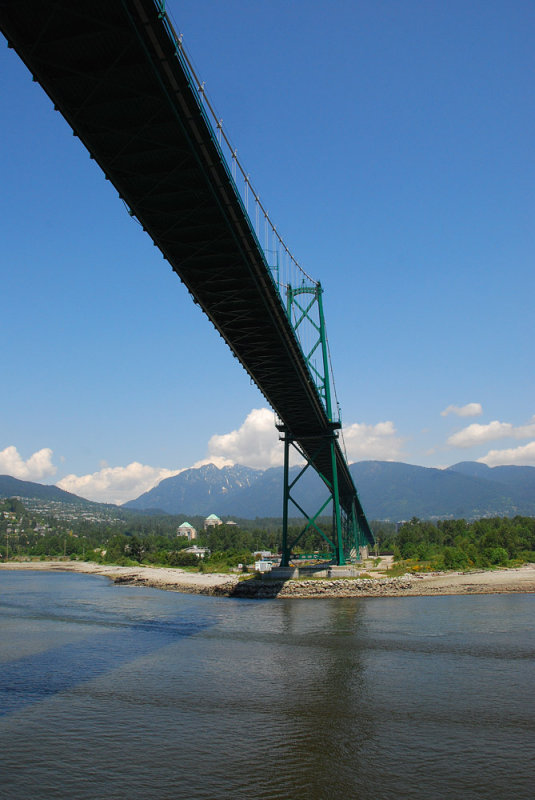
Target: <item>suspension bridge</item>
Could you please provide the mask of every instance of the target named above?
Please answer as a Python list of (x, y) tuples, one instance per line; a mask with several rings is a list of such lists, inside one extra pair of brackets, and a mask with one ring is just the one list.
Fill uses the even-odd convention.
[[(9, 46), (14, 49), (116, 189), (131, 215), (141, 224), (275, 411), (284, 450), (283, 532), (282, 566), (287, 566), (292, 549), (307, 530), (314, 529), (326, 540), (335, 563), (345, 564), (349, 558), (358, 558), (359, 548), (375, 541), (360, 502), (340, 440), (341, 421), (332, 393), (333, 382), (322, 301), (322, 286), (304, 271), (281, 238), (250, 181), (193, 68), (162, 1), (154, 0), (59, 0), (55, 2), (0, 0), (0, 26)], [(309, 467), (315, 470), (324, 482), (325, 494), (315, 510), (303, 509), (296, 498), (296, 485)], [(288, 515), (296, 509), (305, 519), (304, 528), (291, 541), (288, 532)], [(289, 469), (291, 452), (297, 451), (304, 465), (295, 479)], [(332, 532), (321, 529), (320, 516), (332, 509)]]

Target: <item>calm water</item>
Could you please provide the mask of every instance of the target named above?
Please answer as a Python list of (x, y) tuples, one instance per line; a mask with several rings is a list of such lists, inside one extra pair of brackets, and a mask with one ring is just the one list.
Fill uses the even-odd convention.
[(535, 777), (535, 595), (512, 595), (389, 599), (252, 601), (206, 598), (111, 584), (106, 578), (82, 575), (0, 572), (0, 795), (4, 798), (134, 799), (171, 798), (216, 800), (220, 798), (336, 800), (343, 798), (533, 798)]

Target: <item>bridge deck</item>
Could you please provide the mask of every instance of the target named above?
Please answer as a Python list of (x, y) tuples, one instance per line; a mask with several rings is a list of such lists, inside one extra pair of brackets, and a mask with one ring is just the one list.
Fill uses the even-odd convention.
[[(174, 45), (159, 15), (155, 0), (96, 0), (44, 3), (40, 0), (0, 0), (0, 27), (8, 40), (58, 108), (234, 353), (319, 472), (329, 480), (333, 477), (329, 451), (317, 452), (330, 428), (330, 423), (268, 269), (263, 254), (197, 96), (175, 52)], [(355, 497), (361, 526), (370, 542), (374, 540), (364, 516), (347, 463), (337, 443), (336, 449), (341, 505), (348, 513)]]

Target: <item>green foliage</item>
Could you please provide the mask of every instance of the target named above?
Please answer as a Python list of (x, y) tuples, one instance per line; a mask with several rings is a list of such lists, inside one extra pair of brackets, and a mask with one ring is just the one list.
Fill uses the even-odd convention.
[(240, 564), (246, 564), (251, 562), (253, 558), (252, 552), (247, 550), (240, 550), (233, 548), (225, 551), (216, 551), (211, 553), (209, 557), (204, 557), (200, 566), (204, 572), (227, 572), (231, 569), (235, 568)]
[(509, 559), (507, 551), (502, 547), (494, 547), (486, 550), (485, 553), (486, 556), (492, 565), (501, 566), (507, 566)]
[(126, 554), (126, 548), (128, 540), (124, 534), (116, 534), (111, 538), (107, 544), (105, 558), (107, 562), (114, 563), (118, 563), (120, 559), (124, 558)]
[(199, 544), (209, 549), (211, 553), (233, 551), (246, 551), (250, 552), (256, 549), (265, 549), (266, 546), (264, 542), (263, 537), (256, 532), (252, 532), (239, 526), (223, 524), (218, 526), (211, 527), (206, 531), (202, 532), (199, 537)]
[(192, 553), (185, 552), (178, 550), (180, 551), (173, 551), (166, 554), (166, 561), (169, 566), (180, 567), (184, 567), (199, 566), (199, 557)]
[(405, 574), (407, 572), (409, 572), (410, 566), (406, 562), (400, 561), (396, 563), (385, 572), (388, 577), (398, 577)]
[(535, 519), (517, 516), (513, 518), (496, 518), (482, 519), (469, 523), (464, 520), (445, 520), (432, 523), (415, 518), (401, 526), (398, 532), (390, 537), (385, 544), (387, 552), (393, 552), (396, 562), (405, 559), (413, 559), (418, 562), (429, 561), (436, 569), (465, 569), (475, 567), (507, 566), (512, 560), (521, 561), (535, 560)]
[(462, 548), (454, 547), (446, 547), (443, 552), (443, 562), (446, 569), (454, 570), (467, 568), (470, 564), (468, 556)]
[[(281, 551), (281, 520), (241, 521), (239, 525), (222, 525), (200, 533), (198, 544), (209, 548), (211, 555), (203, 560), (184, 552), (189, 543), (187, 538), (176, 536), (177, 527), (184, 519), (167, 515), (117, 514), (117, 518), (93, 521), (83, 518), (64, 520), (26, 508), (18, 499), (0, 500), (0, 524), (0, 554), (2, 558), (66, 558), (129, 565), (144, 563), (221, 572), (236, 568), (239, 563), (250, 564), (256, 551), (262, 550)], [(373, 523), (372, 527), (380, 539), (380, 552), (393, 554), (396, 562), (395, 571), (450, 569), (490, 568), (535, 561), (535, 518), (518, 516), (513, 518), (492, 518), (468, 522), (464, 519), (430, 522), (414, 518), (397, 528), (391, 523)], [(289, 529), (290, 542), (297, 540), (294, 552), (311, 552), (328, 548), (326, 542), (313, 527), (302, 533), (305, 523), (292, 520)], [(328, 537), (332, 534), (332, 519), (324, 518), (317, 522)], [(203, 520), (189, 517), (200, 531)]]
[(5, 511), (9, 512), (14, 513), (18, 516), (22, 516), (26, 513), (26, 509), (23, 503), (17, 498), (7, 498), (0, 501), (0, 511)]

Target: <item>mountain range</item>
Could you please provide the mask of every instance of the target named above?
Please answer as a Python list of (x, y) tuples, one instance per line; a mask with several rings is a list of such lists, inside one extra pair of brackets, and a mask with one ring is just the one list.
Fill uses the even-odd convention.
[[(349, 466), (368, 518), (397, 521), (415, 516), (422, 518), (448, 517), (473, 519), (484, 516), (535, 515), (535, 467), (504, 466), (491, 468), (476, 462), (462, 462), (444, 470), (415, 466), (397, 462), (361, 461)], [(238, 466), (218, 468), (211, 464), (195, 469), (191, 469), (164, 480), (150, 491), (124, 505), (131, 509), (159, 509), (168, 513), (233, 515), (245, 518), (281, 516), (283, 475), (282, 467), (259, 470)], [(313, 470), (308, 470), (298, 484), (294, 494), (297, 501), (313, 514), (325, 496), (325, 489)], [(290, 471), (291, 480), (298, 474), (299, 466)]]
[[(535, 466), (501, 466), (492, 468), (477, 462), (462, 462), (445, 469), (426, 468), (397, 462), (361, 461), (349, 466), (368, 519), (398, 521), (416, 516), (423, 519), (444, 518), (458, 518), (473, 519), (486, 516), (535, 516)], [(164, 480), (151, 490), (124, 504), (121, 508), (136, 511), (158, 511), (170, 514), (206, 516), (211, 513), (248, 519), (259, 517), (282, 517), (283, 467), (260, 470), (238, 465), (220, 468), (210, 464), (199, 468), (186, 470), (175, 476)], [(58, 502), (103, 507), (55, 487), (16, 479), (10, 476), (0, 476), (0, 497), (36, 498)], [(317, 475), (311, 470), (307, 470), (293, 493), (297, 502), (313, 514), (326, 497), (325, 489)], [(300, 467), (294, 467), (290, 473), (292, 479), (298, 474)]]

